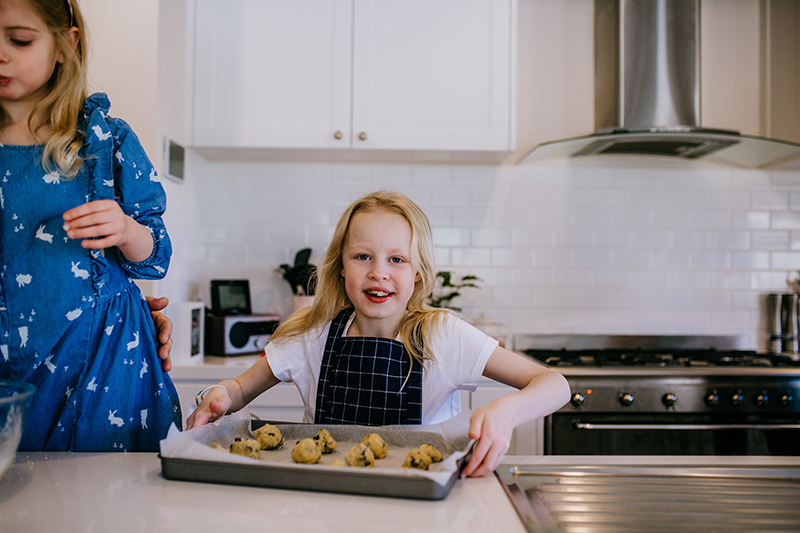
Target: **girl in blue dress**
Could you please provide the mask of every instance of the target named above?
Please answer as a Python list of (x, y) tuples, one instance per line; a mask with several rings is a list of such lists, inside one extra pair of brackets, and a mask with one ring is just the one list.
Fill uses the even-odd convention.
[(38, 387), (28, 412), (20, 450), (129, 451), (154, 451), (172, 422), (181, 423), (177, 394), (158, 357), (153, 321), (142, 293), (131, 279), (160, 279), (166, 274), (172, 248), (162, 220), (166, 198), (154, 169), (132, 129), (123, 121), (109, 116), (109, 100), (101, 93), (87, 98), (86, 67), (87, 51), (83, 20), (75, 0), (1, 0), (0, 5), (0, 265), (0, 379), (25, 381)]

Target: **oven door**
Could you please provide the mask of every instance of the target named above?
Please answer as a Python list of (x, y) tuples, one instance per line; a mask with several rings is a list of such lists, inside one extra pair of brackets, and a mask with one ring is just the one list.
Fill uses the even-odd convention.
[(545, 419), (545, 453), (549, 455), (788, 455), (800, 455), (800, 421), (797, 417), (738, 414), (734, 417), (702, 414), (650, 413), (560, 413), (556, 412)]

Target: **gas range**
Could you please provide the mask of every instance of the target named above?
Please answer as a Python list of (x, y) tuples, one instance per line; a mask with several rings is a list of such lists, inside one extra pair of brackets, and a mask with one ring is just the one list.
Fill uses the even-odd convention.
[(800, 455), (800, 363), (788, 355), (757, 352), (748, 337), (692, 336), (667, 336), (519, 335), (514, 338), (516, 351), (547, 365), (566, 376), (571, 388), (571, 401), (545, 420), (545, 453), (616, 454), (761, 454)]

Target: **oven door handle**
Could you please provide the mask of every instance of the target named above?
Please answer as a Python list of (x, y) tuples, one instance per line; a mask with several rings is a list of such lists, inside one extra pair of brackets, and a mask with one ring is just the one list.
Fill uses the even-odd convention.
[(584, 430), (679, 430), (683, 431), (704, 430), (800, 430), (800, 424), (601, 424), (584, 423), (579, 421), (574, 421), (573, 425), (575, 429)]

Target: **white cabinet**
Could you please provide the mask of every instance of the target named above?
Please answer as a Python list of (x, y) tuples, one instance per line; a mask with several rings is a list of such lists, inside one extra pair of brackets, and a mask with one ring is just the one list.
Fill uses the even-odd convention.
[(321, 0), (298, 2), (287, 0), (198, 0), (196, 8), (194, 123), (194, 146), (205, 147), (320, 148), (328, 149), (510, 151), (515, 148), (515, 74), (516, 0)]
[[(302, 422), (304, 411), (304, 405), (300, 395), (293, 383), (280, 383), (256, 398), (247, 406), (251, 414), (263, 420), (286, 422)], [(210, 380), (181, 380), (175, 379), (174, 384), (180, 400), (183, 422), (196, 409), (195, 400), (196, 394), (205, 388), (218, 382), (218, 379)]]
[[(509, 449), (506, 455), (543, 455), (544, 451), (543, 438), (543, 419), (538, 419), (521, 425), (514, 429)], [(472, 395), (471, 402), (471, 409), (474, 410), (500, 397), (518, 391), (514, 388), (492, 381), (482, 382)]]

